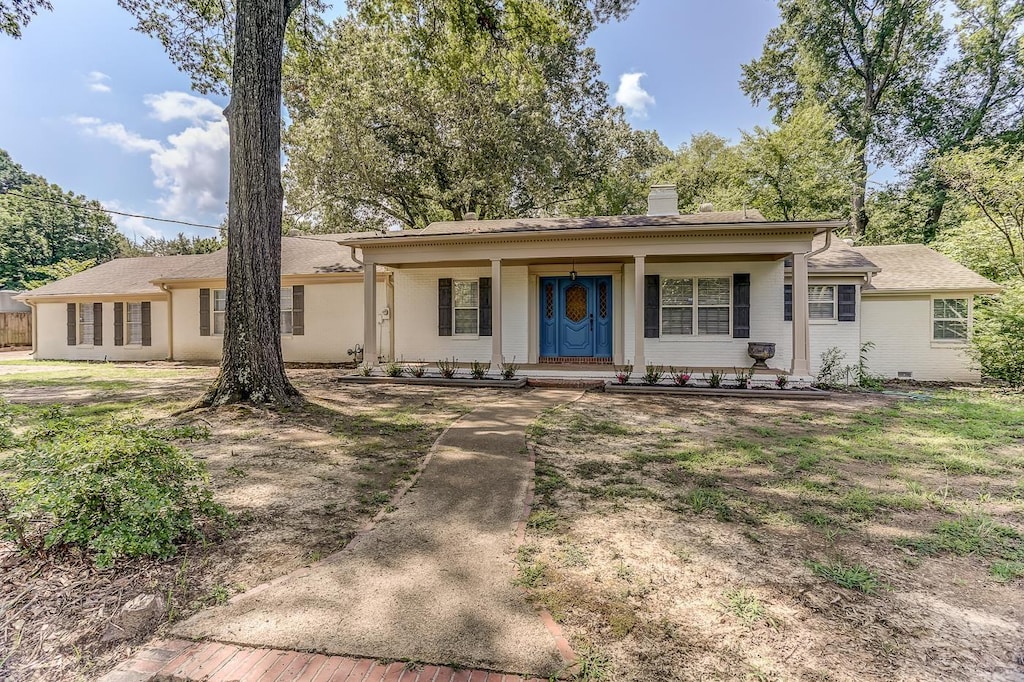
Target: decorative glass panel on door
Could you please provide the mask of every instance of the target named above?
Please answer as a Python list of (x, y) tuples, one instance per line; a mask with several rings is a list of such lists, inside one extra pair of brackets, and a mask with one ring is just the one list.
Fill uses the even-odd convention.
[(565, 314), (568, 319), (574, 322), (579, 322), (586, 318), (588, 314), (588, 292), (586, 288), (578, 284), (574, 284), (565, 290)]

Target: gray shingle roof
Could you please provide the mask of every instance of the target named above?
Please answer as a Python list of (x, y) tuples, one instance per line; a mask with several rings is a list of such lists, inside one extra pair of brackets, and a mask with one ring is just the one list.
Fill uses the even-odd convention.
[(606, 216), (571, 218), (527, 218), (492, 220), (435, 221), (422, 230), (409, 230), (394, 233), (390, 235), (450, 235), (501, 232), (520, 232), (584, 229), (642, 227), (668, 227), (680, 225), (703, 225), (767, 222), (763, 215), (754, 208), (743, 211), (728, 211), (666, 216), (631, 215), (625, 216)]
[[(808, 270), (812, 272), (833, 271), (853, 271), (858, 272), (877, 271), (879, 266), (839, 238), (834, 236), (829, 249), (808, 259)], [(824, 234), (813, 237), (812, 250), (816, 250), (825, 246), (826, 238)]]
[(155, 279), (167, 276), (205, 257), (201, 255), (124, 258), (115, 259), (96, 266), (67, 278), (50, 283), (22, 294), (19, 298), (28, 299), (44, 296), (75, 295), (142, 294), (160, 293), (160, 289), (150, 282)]
[[(222, 249), (211, 254), (152, 257), (120, 258), (96, 266), (76, 275), (46, 285), (21, 295), (28, 299), (44, 296), (153, 294), (162, 291), (151, 282), (190, 279), (218, 279), (226, 277), (227, 249)], [(352, 259), (350, 249), (336, 243), (342, 239), (351, 238), (351, 234), (325, 234), (282, 238), (282, 275), (321, 274), (362, 271), (362, 267)]]
[(872, 277), (871, 285), (864, 288), (865, 292), (926, 291), (974, 291), (980, 293), (996, 293), (1001, 290), (1000, 286), (940, 253), (922, 244), (901, 244), (901, 245), (855, 247), (857, 251), (880, 267), (882, 271)]

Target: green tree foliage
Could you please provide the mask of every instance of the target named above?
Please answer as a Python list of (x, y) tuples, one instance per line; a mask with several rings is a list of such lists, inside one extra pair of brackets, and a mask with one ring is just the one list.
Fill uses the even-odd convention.
[(703, 203), (711, 203), (719, 210), (739, 209), (749, 198), (741, 176), (742, 162), (740, 150), (727, 139), (708, 132), (693, 134), (690, 141), (681, 145), (670, 160), (655, 171), (654, 177), (657, 182), (675, 183), (679, 196), (679, 208), (682, 213), (695, 213)]
[(911, 171), (911, 192), (919, 195), (921, 215), (915, 219), (923, 224), (922, 239), (927, 242), (935, 238), (943, 227), (941, 220), (949, 188), (933, 168), (934, 160), (979, 139), (991, 139), (1022, 126), (1024, 117), (1024, 0), (954, 0), (956, 23), (952, 38), (952, 57), (919, 89), (902, 91), (905, 99), (907, 144), (923, 151), (923, 158)]
[[(636, 203), (636, 183), (663, 152), (656, 135), (633, 132), (619, 112), (608, 109), (606, 84), (601, 83), (593, 51), (580, 46), (585, 36), (569, 25), (533, 27), (538, 18), (531, 14), (523, 31), (507, 30), (498, 44), (487, 36), (466, 38), (459, 21), (426, 30), (421, 21), (408, 18), (369, 24), (367, 18), (380, 19), (363, 5), (363, 13), (337, 21), (314, 51), (296, 51), (288, 61), (286, 101), (293, 121), (284, 138), (289, 161), (286, 176), (288, 207), (297, 226), (329, 231), (405, 226), (422, 227), (434, 220), (459, 219), (470, 210), (483, 218), (527, 216), (542, 212), (570, 212), (599, 207), (607, 210), (632, 208)], [(636, 180), (624, 186), (624, 174), (636, 171)]]
[(99, 203), (65, 190), (41, 177), (27, 173), (4, 151), (0, 149), (0, 288), (26, 289), (36, 287), (59, 277), (62, 272), (82, 270), (86, 266), (112, 259), (126, 242), (114, 225)]
[(766, 101), (776, 113), (778, 122), (783, 121), (805, 100), (820, 102), (837, 119), (840, 131), (855, 145), (852, 210), (854, 235), (862, 235), (868, 222), (865, 210), (869, 161), (895, 158), (902, 146), (888, 132), (897, 130), (902, 114), (903, 92), (920, 90), (942, 46), (942, 29), (937, 0), (778, 0), (782, 23), (768, 34), (761, 57), (743, 66), (742, 90), (756, 103)]
[[(193, 429), (155, 430), (124, 419), (96, 423), (70, 417), (59, 405), (45, 411), (42, 421), (19, 439), (6, 426), (0, 439), (9, 450), (0, 462), (0, 534), (37, 554), (74, 548), (92, 557), (98, 566), (107, 566), (121, 559), (140, 557), (169, 558), (183, 543), (202, 538), (207, 521), (227, 519), (224, 509), (213, 501), (204, 466), (171, 442), (178, 439), (205, 435)], [(0, 426), (6, 408), (0, 402)]]
[(1002, 292), (999, 298), (985, 305), (977, 305), (971, 343), (971, 355), (985, 376), (1003, 381), (1015, 388), (1024, 388), (1024, 344), (1020, 343), (1024, 336), (1024, 282), (1018, 281)]
[(1001, 242), (1005, 250), (1006, 261), (1002, 267), (1013, 270), (1017, 277), (1024, 278), (1024, 170), (1024, 147), (1018, 144), (1005, 143), (980, 145), (967, 149), (951, 152), (936, 161), (937, 169), (945, 184), (969, 206), (969, 213), (977, 219), (971, 223)]
[(750, 203), (770, 219), (789, 220), (840, 217), (848, 206), (855, 148), (850, 141), (837, 135), (836, 122), (821, 105), (806, 103), (796, 108), (783, 124), (774, 130), (756, 127), (753, 132), (743, 132), (740, 148), (742, 178), (749, 191)]
[(737, 144), (708, 132), (695, 135), (675, 152), (672, 159), (658, 167), (653, 174), (656, 181), (675, 183), (679, 192), (679, 209), (686, 214), (696, 212), (703, 203), (712, 203), (716, 210), (738, 210), (746, 207), (759, 209), (767, 218), (774, 220), (791, 220), (839, 217), (849, 201), (850, 176), (854, 153), (853, 145), (837, 133), (835, 121), (821, 105), (806, 103), (798, 107), (782, 125), (772, 128), (755, 127), (751, 132), (741, 131), (741, 142)]
[(53, 9), (49, 0), (0, 0), (0, 33), (4, 33), (15, 38), (20, 38), (23, 27), (29, 23), (39, 10), (48, 10)]
[(161, 237), (145, 237), (140, 241), (129, 244), (125, 247), (120, 255), (134, 257), (151, 256), (191, 255), (211, 253), (221, 249), (226, 245), (226, 241), (219, 236), (207, 237), (196, 235), (187, 235), (180, 232), (174, 237), (169, 238)]

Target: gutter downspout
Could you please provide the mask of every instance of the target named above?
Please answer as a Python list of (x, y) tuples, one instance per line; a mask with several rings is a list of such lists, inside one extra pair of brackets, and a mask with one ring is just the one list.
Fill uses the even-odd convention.
[(38, 334), (37, 311), (35, 302), (31, 301), (25, 301), (30, 306), (32, 313), (31, 319), (32, 339), (32, 350), (30, 354), (34, 357), (38, 351)]
[(170, 290), (164, 282), (159, 284), (160, 289), (167, 294), (167, 331), (168, 361), (174, 361), (173, 342), (173, 296)]
[(827, 228), (825, 245), (818, 249), (812, 251), (806, 254), (806, 256), (808, 259), (823, 252), (828, 250), (831, 246), (833, 233), (833, 228)]
[(364, 262), (356, 256), (356, 248), (350, 245), (349, 247), (351, 255), (352, 260), (356, 263), (361, 266), (365, 266)]
[(393, 362), (396, 358), (395, 353), (395, 311), (394, 307), (395, 291), (392, 272), (386, 270), (385, 274), (386, 294), (386, 301), (390, 313), (388, 321), (389, 335), (389, 357)]

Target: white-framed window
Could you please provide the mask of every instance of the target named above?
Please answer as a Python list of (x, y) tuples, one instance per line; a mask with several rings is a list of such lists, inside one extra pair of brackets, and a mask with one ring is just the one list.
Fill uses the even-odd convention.
[(479, 283), (478, 280), (453, 280), (453, 307), (454, 335), (477, 335), (479, 331)]
[(282, 335), (289, 335), (293, 333), (293, 288), (290, 286), (282, 286), (280, 297), (280, 323)]
[(937, 298), (932, 300), (932, 326), (933, 332), (932, 339), (936, 341), (959, 342), (968, 340), (969, 326), (969, 301), (965, 298)]
[(661, 299), (662, 335), (668, 336), (703, 335), (731, 335), (731, 277), (672, 278), (664, 277), (661, 284)]
[(809, 317), (810, 320), (836, 320), (836, 287), (832, 285), (811, 285), (808, 287)]
[(214, 335), (223, 335), (225, 328), (226, 294), (226, 289), (213, 289), (212, 292), (213, 303), (212, 308), (212, 330)]
[(78, 303), (78, 343), (81, 345), (92, 345), (94, 342), (94, 303)]
[(129, 302), (125, 304), (125, 319), (124, 323), (125, 345), (142, 345), (142, 302)]

